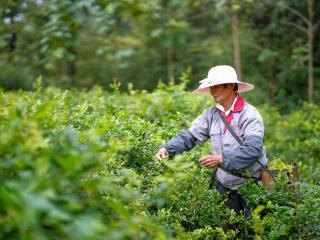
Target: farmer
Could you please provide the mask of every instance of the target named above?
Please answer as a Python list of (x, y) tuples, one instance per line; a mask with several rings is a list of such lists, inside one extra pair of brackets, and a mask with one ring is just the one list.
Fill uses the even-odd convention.
[(200, 94), (211, 94), (215, 102), (215, 106), (204, 110), (200, 116), (194, 120), (190, 129), (181, 131), (168, 142), (162, 146), (156, 155), (157, 160), (161, 160), (169, 156), (171, 157), (176, 154), (191, 150), (198, 143), (202, 143), (210, 138), (212, 149), (212, 153), (199, 159), (200, 163), (207, 168), (216, 168), (212, 175), (215, 180), (217, 190), (220, 194), (227, 193), (226, 206), (232, 209), (238, 214), (241, 212), (247, 216), (249, 215), (249, 208), (246, 204), (244, 198), (238, 193), (237, 189), (245, 184), (248, 177), (255, 179), (260, 179), (260, 173), (259, 171), (262, 166), (267, 164), (267, 159), (263, 144), (264, 126), (262, 118), (257, 110), (243, 99), (238, 93), (249, 91), (253, 89), (254, 85), (239, 81), (236, 72), (232, 66), (223, 65), (214, 67), (209, 70), (207, 78), (201, 80), (199, 88), (193, 91), (193, 93)]

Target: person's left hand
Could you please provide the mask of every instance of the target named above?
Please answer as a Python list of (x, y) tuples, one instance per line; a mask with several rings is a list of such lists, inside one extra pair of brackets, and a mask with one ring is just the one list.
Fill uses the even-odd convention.
[(219, 155), (213, 154), (215, 155), (208, 155), (200, 158), (199, 160), (201, 164), (208, 168), (212, 168), (218, 165), (223, 162), (222, 157), (223, 156)]

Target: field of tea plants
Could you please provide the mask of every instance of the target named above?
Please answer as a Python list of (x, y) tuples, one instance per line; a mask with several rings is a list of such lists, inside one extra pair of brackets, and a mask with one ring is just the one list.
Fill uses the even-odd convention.
[[(185, 85), (169, 86), (161, 85), (151, 93), (131, 90), (126, 93), (120, 93), (115, 85), (113, 92), (107, 92), (98, 87), (87, 91), (58, 89), (51, 87), (43, 88), (39, 85), (32, 91), (0, 92), (0, 239), (107, 239), (111, 240), (134, 239), (320, 239), (320, 106), (306, 104), (286, 115), (281, 115), (279, 111), (266, 105), (257, 106), (264, 118), (266, 128), (265, 143), (271, 165), (280, 170), (296, 162), (299, 166), (301, 181), (288, 191), (284, 191), (285, 179), (280, 178), (269, 191), (260, 184), (249, 183), (241, 191), (252, 207), (252, 216), (246, 219), (223, 207), (224, 196), (219, 196), (215, 190), (208, 190), (211, 170), (205, 169), (197, 162), (200, 157), (211, 152), (209, 143), (197, 146), (191, 151), (162, 162), (156, 162), (154, 156), (160, 145), (168, 140), (180, 130), (188, 128), (194, 119), (206, 108), (214, 104), (209, 96), (195, 96), (184, 90)], [(226, 223), (235, 223), (237, 228), (226, 233), (219, 227)]]

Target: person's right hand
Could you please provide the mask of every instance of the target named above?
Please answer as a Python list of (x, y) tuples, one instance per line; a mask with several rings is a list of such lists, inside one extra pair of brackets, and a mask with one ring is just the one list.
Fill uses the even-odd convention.
[(155, 156), (157, 159), (158, 160), (160, 161), (168, 157), (169, 155), (167, 150), (165, 149), (167, 148), (161, 148)]

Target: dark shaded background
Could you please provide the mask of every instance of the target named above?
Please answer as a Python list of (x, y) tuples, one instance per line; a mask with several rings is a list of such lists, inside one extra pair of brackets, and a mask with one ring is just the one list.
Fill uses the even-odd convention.
[[(120, 82), (122, 91), (126, 91), (130, 82), (134, 89), (154, 90), (159, 81), (166, 83), (178, 83), (183, 72), (187, 72), (191, 80), (188, 85), (189, 90), (193, 88), (205, 77), (209, 68), (219, 64), (229, 64), (236, 67), (243, 80), (257, 85), (257, 90), (249, 94), (247, 98), (256, 104), (267, 103), (287, 110), (294, 108), (303, 101), (320, 102), (320, 89), (317, 83), (319, 76), (319, 33), (320, 5), (318, 1), (300, 1), (296, 0), (284, 1), (266, 0), (262, 1), (248, 0), (243, 1), (229, 0), (151, 0), (147, 1), (131, 0), (67, 0), (63, 1), (23, 0), (19, 1), (2, 1), (0, 9), (1, 26), (0, 31), (0, 86), (5, 90), (31, 89), (34, 81), (39, 75), (43, 76), (44, 84), (57, 86), (63, 88), (91, 88), (95, 85), (100, 85), (107, 89), (114, 80)], [(314, 84), (309, 84), (312, 77)]]

